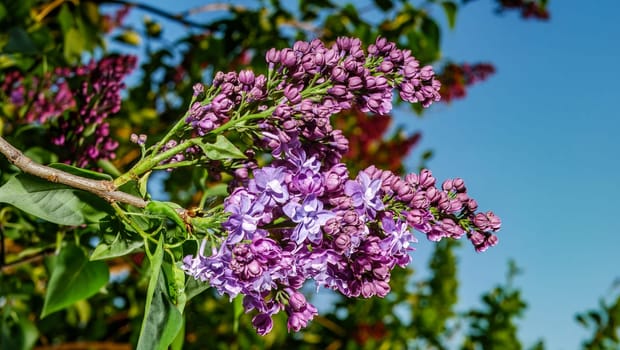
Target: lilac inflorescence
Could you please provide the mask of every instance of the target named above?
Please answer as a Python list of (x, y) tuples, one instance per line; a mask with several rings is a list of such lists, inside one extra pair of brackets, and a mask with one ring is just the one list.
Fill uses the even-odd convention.
[(110, 56), (73, 68), (59, 68), (41, 77), (34, 76), (29, 82), (18, 72), (9, 73), (1, 86), (2, 91), (9, 94), (11, 103), (21, 111), (23, 120), (29, 123), (51, 123), (52, 143), (66, 150), (67, 158), (64, 162), (72, 162), (81, 167), (91, 166), (99, 160), (107, 160), (115, 158), (115, 151), (119, 143), (112, 139), (106, 118), (120, 111), (121, 101), (121, 90), (125, 87), (123, 80), (135, 67), (137, 60), (135, 56), (128, 55), (124, 56)]
[(241, 293), (246, 311), (256, 310), (252, 323), (260, 335), (270, 332), (273, 326), (272, 316), (282, 311), (288, 315), (288, 330), (299, 331), (318, 313), (299, 291), (306, 281), (312, 280), (317, 288), (329, 288), (349, 297), (384, 297), (390, 290), (391, 271), (397, 266), (404, 267), (410, 262), (415, 239), (413, 229), (423, 233), (430, 240), (469, 238), (476, 250), (482, 251), (498, 242), (494, 232), (500, 228), (500, 220), (491, 213), (477, 213), (477, 203), (468, 196), (462, 179), (447, 180), (439, 189), (430, 171), (426, 170), (403, 177), (371, 167), (352, 178), (341, 159), (349, 144), (340, 130), (334, 130), (330, 122), (331, 115), (356, 105), (364, 111), (380, 114), (390, 113), (394, 89), (405, 100), (427, 106), (439, 99), (439, 83), (430, 67), (421, 67), (408, 50), (401, 50), (381, 37), (364, 52), (358, 38), (339, 38), (329, 49), (321, 41), (298, 42), (291, 48), (269, 50), (266, 55), (270, 70), (269, 78), (246, 71), (239, 73), (217, 73), (211, 89), (195, 88), (195, 96), (205, 95), (204, 101), (193, 102), (186, 121), (197, 134), (204, 135), (240, 116), (240, 109), (247, 107), (266, 114), (257, 121), (255, 149), (270, 152), (271, 163), (262, 167), (241, 167), (234, 172), (236, 186), (224, 203), (224, 209), (229, 215), (223, 226), (225, 233), (209, 252), (204, 242), (196, 255), (185, 257), (183, 267), (188, 274), (199, 280), (207, 282), (219, 292), (233, 298)]
[[(270, 166), (253, 170), (253, 175), (231, 193), (224, 203), (225, 209), (230, 215), (223, 226), (227, 232), (220, 245), (208, 253), (202, 246), (196, 256), (186, 256), (183, 266), (187, 273), (199, 280), (208, 282), (222, 294), (227, 294), (231, 299), (242, 293), (246, 311), (257, 310), (253, 323), (260, 335), (271, 331), (273, 315), (284, 310), (288, 316), (288, 329), (297, 331), (307, 325), (318, 311), (299, 293), (306, 280), (313, 280), (316, 286), (333, 289), (348, 297), (384, 297), (390, 290), (389, 283), (392, 269), (396, 266), (405, 267), (411, 260), (411, 252), (416, 239), (411, 231), (415, 229), (434, 241), (446, 238), (456, 239), (467, 236), (477, 250), (482, 251), (498, 242), (494, 232), (500, 228), (499, 219), (491, 213), (475, 213), (475, 200), (468, 197), (462, 179), (447, 180), (439, 189), (432, 174), (427, 170), (401, 178), (390, 172), (370, 167), (351, 179), (341, 163), (325, 169), (316, 159), (305, 157), (305, 151), (300, 144), (297, 149), (290, 149)], [(314, 170), (315, 186), (300, 186), (298, 177)]]

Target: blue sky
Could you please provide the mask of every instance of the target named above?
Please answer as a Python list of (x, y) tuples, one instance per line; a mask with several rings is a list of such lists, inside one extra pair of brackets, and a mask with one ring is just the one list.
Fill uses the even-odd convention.
[[(620, 12), (620, 2), (612, 0), (589, 2), (573, 0), (550, 0), (551, 21), (544, 23), (521, 20), (516, 14), (494, 15), (492, 1), (474, 1), (459, 13), (455, 31), (443, 33), (444, 57), (473, 62), (482, 60), (493, 62), (498, 71), (495, 76), (471, 89), (467, 98), (447, 106), (437, 106), (421, 120), (400, 114), (398, 120), (423, 131), (422, 149), (431, 147), (436, 155), (428, 164), (439, 179), (457, 176), (465, 178), (470, 194), (478, 199), (481, 209), (492, 209), (504, 220), (499, 245), (480, 255), (469, 249), (460, 249), (460, 308), (479, 304), (479, 295), (504, 279), (508, 259), (514, 259), (524, 271), (515, 281), (529, 305), (525, 317), (520, 324), (522, 338), (528, 346), (542, 336), (549, 349), (576, 349), (588, 333), (574, 321), (574, 313), (596, 307), (600, 298), (613, 296), (611, 286), (620, 275), (620, 230), (615, 222), (618, 217), (617, 200), (620, 196), (620, 138), (620, 122), (616, 108), (620, 91), (617, 86), (620, 76), (617, 16)], [(423, 266), (428, 244), (420, 243), (418, 265)], [(411, 156), (412, 164), (418, 160), (419, 153)]]
[[(620, 28), (616, 23), (620, 8), (620, 2), (616, 0), (589, 2), (574, 0), (550, 0), (550, 22), (524, 21), (514, 12), (499, 16), (494, 14), (494, 0), (479, 0), (470, 3), (459, 12), (455, 30), (442, 33), (443, 56), (458, 61), (490, 61), (497, 67), (497, 75), (469, 90), (467, 98), (449, 105), (437, 104), (421, 120), (404, 110), (395, 116), (410, 129), (423, 131), (422, 144), (410, 158), (411, 168), (417, 164), (421, 151), (430, 148), (436, 155), (427, 165), (440, 180), (452, 177), (464, 177), (471, 195), (478, 200), (481, 209), (494, 211), (504, 220), (499, 245), (482, 254), (475, 253), (468, 245), (458, 251), (460, 262), (460, 311), (479, 304), (480, 295), (505, 279), (508, 259), (513, 259), (525, 272), (515, 280), (529, 306), (520, 324), (521, 337), (527, 347), (543, 337), (549, 350), (576, 349), (589, 334), (574, 321), (574, 314), (597, 306), (600, 298), (612, 296), (611, 285), (619, 276), (620, 256), (617, 252), (620, 243), (616, 203), (620, 195), (620, 134), (620, 121), (615, 109), (620, 93), (616, 84), (620, 80), (619, 47)], [(420, 241), (413, 267), (423, 275), (431, 247), (431, 243)], [(159, 5), (174, 12), (209, 2), (195, 0), (182, 2), (164, 1)]]

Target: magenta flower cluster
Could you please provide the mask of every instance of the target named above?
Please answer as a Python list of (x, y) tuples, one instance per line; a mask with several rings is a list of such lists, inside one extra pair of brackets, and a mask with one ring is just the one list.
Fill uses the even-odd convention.
[(25, 123), (50, 124), (52, 143), (62, 148), (66, 157), (65, 162), (71, 162), (80, 167), (91, 166), (99, 160), (113, 159), (119, 143), (111, 138), (109, 124), (105, 121), (107, 117), (120, 112), (121, 98), (120, 92), (125, 87), (123, 80), (136, 66), (136, 57), (129, 55), (124, 56), (111, 56), (73, 68), (58, 68), (42, 77), (34, 77), (29, 82), (17, 71), (7, 74), (1, 88)]
[[(231, 299), (241, 293), (246, 311), (257, 310), (252, 322), (259, 334), (267, 334), (273, 327), (272, 315), (283, 311), (288, 315), (288, 330), (299, 331), (318, 313), (300, 291), (306, 281), (312, 280), (317, 288), (323, 287), (337, 291), (348, 297), (384, 297), (389, 292), (391, 271), (397, 266), (404, 267), (410, 262), (415, 239), (413, 229), (425, 234), (429, 240), (469, 238), (478, 252), (498, 243), (494, 232), (500, 228), (500, 220), (491, 213), (477, 213), (477, 203), (468, 196), (462, 179), (447, 180), (439, 189), (430, 171), (426, 170), (401, 178), (390, 172), (371, 167), (351, 178), (341, 159), (349, 144), (341, 131), (332, 129), (330, 118), (333, 114), (356, 105), (366, 111), (382, 114), (390, 111), (394, 89), (405, 100), (426, 106), (439, 98), (439, 86), (430, 67), (421, 68), (410, 52), (397, 49), (394, 44), (380, 38), (363, 53), (359, 39), (339, 38), (329, 50), (318, 41), (296, 43), (291, 49), (271, 50), (267, 53), (271, 79), (248, 72), (217, 74), (211, 91), (218, 91), (209, 102), (194, 104), (186, 121), (202, 136), (238, 117), (241, 105), (270, 113), (258, 122), (257, 147), (270, 152), (271, 163), (260, 168), (254, 163), (235, 171), (237, 185), (223, 204), (229, 216), (223, 224), (225, 232), (220, 242), (208, 249), (206, 239), (196, 255), (185, 256), (183, 267), (188, 274), (211, 285), (221, 294), (227, 294)], [(209, 94), (198, 84), (194, 95)]]

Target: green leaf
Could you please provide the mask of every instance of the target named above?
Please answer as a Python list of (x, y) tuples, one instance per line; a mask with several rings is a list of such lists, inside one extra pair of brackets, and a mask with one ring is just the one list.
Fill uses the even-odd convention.
[(13, 177), (6, 183), (0, 187), (0, 202), (10, 204), (26, 212), (51, 222), (63, 225), (77, 226), (86, 222), (82, 211), (87, 204), (81, 201), (81, 199), (75, 194), (76, 190), (61, 184), (52, 183), (30, 175), (21, 173)]
[(0, 20), (4, 19), (8, 13), (8, 12), (5, 6), (1, 3), (0, 4)]
[(239, 330), (239, 321), (244, 311), (243, 302), (243, 295), (239, 294), (234, 298), (233, 303), (233, 313), (234, 317), (233, 322), (233, 334), (237, 334)]
[(214, 160), (241, 159), (245, 159), (246, 157), (240, 150), (223, 135), (218, 135), (216, 139), (215, 143), (203, 143), (199, 145), (203, 150), (203, 151), (209, 159)]
[(137, 350), (147, 350), (158, 349), (165, 350), (174, 340), (182, 327), (183, 318), (180, 312), (170, 300), (167, 290), (165, 277), (162, 271), (163, 253), (163, 242), (161, 238), (154, 253), (151, 257), (151, 276), (148, 287), (144, 318), (142, 324), (137, 346)]
[(82, 34), (77, 28), (73, 27), (69, 29), (64, 37), (64, 56), (69, 62), (73, 62), (78, 61), (81, 57), (83, 51), (85, 51), (85, 42)]
[(144, 242), (140, 240), (127, 240), (122, 233), (119, 232), (111, 242), (105, 242), (103, 241), (99, 243), (91, 255), (89, 260), (99, 260), (108, 259), (116, 257), (124, 256), (138, 249), (143, 246)]
[(27, 350), (33, 348), (39, 336), (36, 326), (28, 319), (26, 315), (16, 313), (12, 310), (5, 313), (5, 317), (11, 314), (11, 316), (4, 319), (0, 319), (0, 348), (4, 349), (21, 350)]
[(48, 285), (41, 316), (42, 318), (52, 313), (67, 307), (80, 300), (85, 299), (97, 293), (100, 289), (106, 285), (109, 280), (109, 271), (108, 267), (104, 262), (98, 261), (89, 261), (87, 257), (81, 249), (74, 245), (67, 245), (61, 251), (56, 260)]
[(74, 27), (75, 23), (73, 14), (71, 12), (67, 3), (66, 3), (62, 5), (62, 6), (57, 18), (61, 28), (62, 32), (66, 35), (67, 32), (73, 27)]
[(81, 168), (66, 164), (62, 163), (54, 163), (49, 165), (51, 167), (74, 175), (91, 179), (98, 180), (102, 180), (111, 181), (113, 180), (110, 175), (86, 169)]
[(36, 54), (38, 50), (34, 43), (27, 32), (23, 28), (17, 27), (13, 27), (8, 30), (8, 42), (3, 49), (4, 53), (13, 53), (32, 54)]
[(35, 162), (41, 164), (47, 164), (57, 162), (58, 156), (54, 153), (42, 147), (31, 147), (24, 152), (24, 155), (31, 159)]
[(445, 1), (441, 4), (444, 10), (445, 14), (447, 18), (449, 27), (452, 29), (455, 27), (457, 8), (457, 4), (452, 1)]
[(185, 223), (176, 210), (177, 208), (181, 208), (178, 204), (171, 202), (149, 201), (146, 206), (145, 211), (150, 214), (160, 215), (167, 218), (171, 220), (176, 224), (182, 229), (185, 230)]
[(210, 288), (210, 287), (209, 283), (199, 281), (192, 277), (188, 278), (187, 278), (185, 286), (185, 293), (187, 300), (188, 301), (192, 299), (194, 297), (200, 294), (206, 290)]

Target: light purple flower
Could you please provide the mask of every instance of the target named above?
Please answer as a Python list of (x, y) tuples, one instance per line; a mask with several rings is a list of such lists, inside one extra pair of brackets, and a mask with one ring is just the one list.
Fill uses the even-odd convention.
[(234, 191), (229, 197), (225, 203), (225, 210), (231, 214), (227, 220), (222, 225), (230, 233), (226, 241), (228, 244), (234, 244), (246, 239), (252, 239), (257, 230), (258, 223), (264, 215), (264, 205), (256, 200), (253, 195), (244, 190)]
[(373, 219), (376, 215), (376, 212), (384, 209), (385, 207), (380, 196), (379, 191), (381, 187), (382, 181), (378, 179), (371, 180), (369, 176), (364, 172), (360, 172), (355, 180), (349, 180), (345, 185), (344, 191), (346, 195), (351, 197), (353, 206), (362, 214), (366, 214)]
[(264, 167), (254, 171), (254, 179), (249, 182), (248, 187), (251, 193), (255, 194), (259, 197), (257, 200), (267, 207), (273, 207), (277, 203), (282, 204), (289, 200), (289, 195), (285, 180), (287, 170), (283, 167)]
[(409, 228), (407, 222), (397, 221), (396, 222), (390, 218), (386, 217), (382, 219), (382, 227), (386, 236), (381, 243), (381, 247), (387, 252), (397, 259), (398, 264), (403, 267), (407, 265), (410, 261), (409, 254), (407, 253), (415, 249), (410, 244), (417, 242), (417, 240)]
[(313, 194), (307, 196), (302, 204), (295, 202), (290, 202), (283, 207), (283, 211), (293, 222), (298, 223), (292, 233), (291, 238), (297, 245), (301, 245), (307, 238), (311, 243), (319, 244), (322, 240), (321, 228), (330, 218), (335, 217), (334, 213), (328, 210), (323, 209), (323, 203), (315, 197), (317, 196)]

